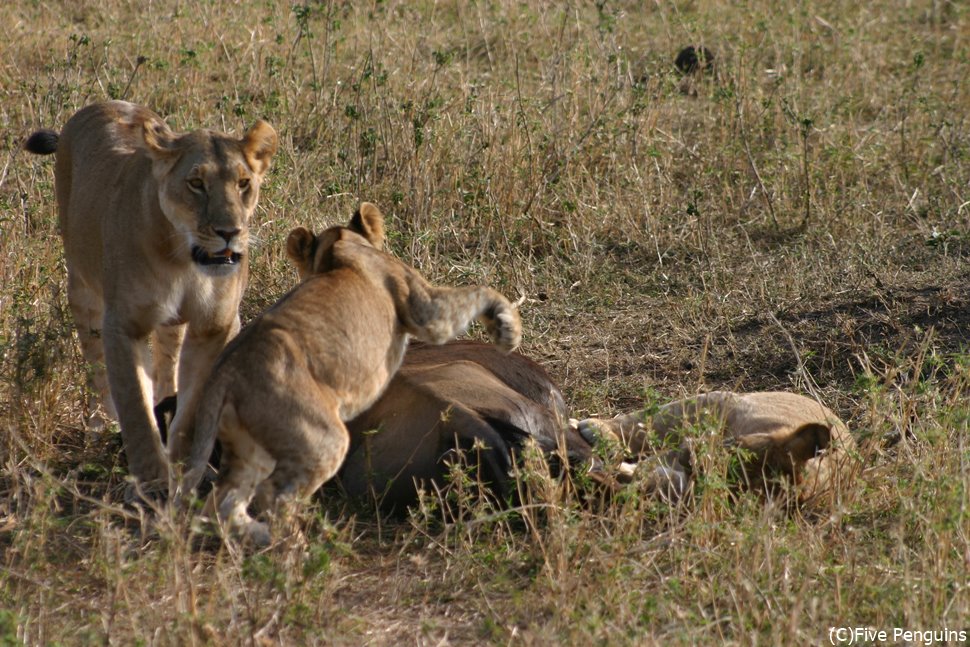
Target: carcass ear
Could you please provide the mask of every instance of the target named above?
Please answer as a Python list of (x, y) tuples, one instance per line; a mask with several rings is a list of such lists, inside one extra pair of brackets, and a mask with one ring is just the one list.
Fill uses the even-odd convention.
[(313, 262), (316, 249), (316, 239), (310, 231), (303, 227), (297, 227), (291, 231), (287, 238), (286, 249), (286, 253), (297, 269), (302, 280), (313, 271)]
[(379, 250), (383, 250), (385, 238), (384, 217), (374, 203), (365, 202), (360, 205), (358, 210), (352, 218), (348, 226), (349, 229), (362, 236), (370, 242), (372, 246)]
[(250, 127), (241, 140), (242, 149), (249, 165), (257, 175), (263, 175), (268, 169), (272, 159), (278, 148), (278, 137), (274, 128), (267, 121), (259, 120)]

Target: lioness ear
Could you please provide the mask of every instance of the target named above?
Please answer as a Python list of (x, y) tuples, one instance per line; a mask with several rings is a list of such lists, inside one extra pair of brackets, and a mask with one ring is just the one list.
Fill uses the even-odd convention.
[(288, 237), (286, 247), (286, 253), (296, 267), (301, 277), (304, 278), (312, 271), (313, 256), (315, 251), (315, 238), (311, 232), (303, 227), (298, 227), (291, 231)]
[(803, 425), (790, 432), (786, 430), (770, 433), (758, 433), (743, 435), (729, 440), (729, 444), (734, 444), (744, 449), (755, 453), (776, 467), (788, 470), (794, 465), (810, 460), (829, 446), (831, 439), (831, 427), (823, 423), (811, 422)]
[(794, 431), (790, 438), (783, 444), (783, 450), (796, 461), (807, 461), (813, 458), (821, 451), (827, 448), (831, 441), (831, 429), (828, 425), (813, 422), (803, 425)]
[(176, 137), (164, 122), (152, 119), (142, 123), (142, 138), (147, 149), (152, 156), (158, 158), (167, 158), (176, 151)]
[(358, 210), (351, 219), (348, 228), (364, 237), (370, 242), (372, 246), (379, 250), (383, 249), (385, 239), (384, 218), (378, 208), (373, 203), (365, 202), (360, 205)]
[(274, 128), (267, 121), (257, 120), (241, 139), (243, 152), (250, 166), (256, 174), (263, 175), (269, 167), (271, 160), (278, 148), (278, 137)]

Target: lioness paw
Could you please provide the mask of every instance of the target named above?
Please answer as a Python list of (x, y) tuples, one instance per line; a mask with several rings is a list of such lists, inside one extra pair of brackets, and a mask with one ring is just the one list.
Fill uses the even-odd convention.
[(267, 546), (271, 543), (271, 537), (268, 525), (264, 523), (253, 520), (243, 524), (234, 531), (242, 542), (256, 548), (263, 548)]
[(489, 333), (492, 340), (495, 344), (507, 352), (510, 352), (519, 346), (521, 342), (521, 323), (518, 314), (515, 310), (509, 309), (498, 312), (496, 316), (489, 327)]
[(609, 427), (608, 421), (594, 418), (589, 418), (572, 423), (574, 427), (588, 444), (594, 446), (603, 441), (614, 442), (618, 441), (618, 437)]
[(663, 465), (657, 465), (647, 479), (647, 490), (668, 504), (675, 505), (683, 499), (688, 490), (690, 481), (686, 473), (681, 469)]

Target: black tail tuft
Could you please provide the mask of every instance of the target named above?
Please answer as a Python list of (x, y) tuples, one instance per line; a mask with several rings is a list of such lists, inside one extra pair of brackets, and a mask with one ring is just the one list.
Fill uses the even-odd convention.
[(52, 130), (43, 129), (35, 132), (28, 138), (24, 144), (24, 149), (32, 153), (43, 155), (47, 155), (56, 152), (59, 137), (58, 133)]

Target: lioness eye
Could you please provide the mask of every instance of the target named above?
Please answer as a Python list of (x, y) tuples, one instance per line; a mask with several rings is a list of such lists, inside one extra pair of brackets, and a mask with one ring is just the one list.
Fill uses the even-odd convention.
[(198, 192), (204, 190), (204, 181), (200, 178), (192, 178), (187, 181), (188, 186), (194, 191)]
[(249, 178), (243, 178), (238, 181), (238, 186), (241, 191), (246, 192), (250, 187), (250, 182)]

